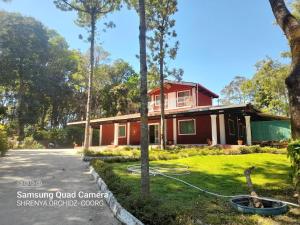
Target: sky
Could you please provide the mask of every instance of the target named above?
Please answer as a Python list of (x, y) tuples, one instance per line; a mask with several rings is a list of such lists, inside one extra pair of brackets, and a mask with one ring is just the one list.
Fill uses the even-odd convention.
[[(178, 0), (178, 11), (175, 16), (177, 37), (180, 44), (177, 57), (170, 67), (182, 68), (184, 72), (183, 80), (200, 83), (216, 93), (220, 93), (223, 87), (229, 83), (235, 76), (240, 75), (250, 78), (255, 72), (255, 63), (268, 56), (280, 60), (280, 53), (289, 49), (288, 44), (282, 32), (275, 22), (268, 0)], [(111, 54), (110, 58), (113, 60), (121, 58), (130, 63), (137, 72), (139, 71), (139, 62), (136, 56), (139, 52), (138, 29), (139, 21), (136, 12), (125, 8), (110, 15), (103, 21), (98, 22), (98, 31), (97, 42), (102, 44), (103, 48)], [(86, 36), (85, 29), (77, 26), (74, 22), (76, 18), (76, 12), (63, 12), (56, 8), (52, 0), (14, 0), (9, 3), (0, 2), (0, 10), (20, 13), (24, 15), (33, 17), (41, 22), (47, 27), (55, 30), (66, 39), (72, 49), (78, 49), (84, 52), (88, 50), (89, 44), (78, 38), (79, 33)], [(104, 21), (113, 21), (117, 27), (104, 32), (101, 28)]]

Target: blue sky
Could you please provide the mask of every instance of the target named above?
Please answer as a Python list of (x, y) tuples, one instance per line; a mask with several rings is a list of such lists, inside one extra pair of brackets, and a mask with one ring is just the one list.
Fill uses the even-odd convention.
[[(176, 29), (180, 46), (177, 58), (172, 64), (178, 68), (184, 68), (184, 80), (200, 83), (217, 93), (237, 75), (242, 75), (250, 77), (254, 74), (256, 62), (268, 56), (275, 58), (279, 58), (282, 51), (288, 50), (288, 44), (283, 34), (278, 26), (274, 25), (274, 18), (268, 0), (179, 0), (179, 10), (176, 16)], [(14, 0), (10, 3), (0, 2), (0, 10), (19, 12), (27, 16), (32, 16), (48, 27), (56, 30), (65, 37), (71, 48), (83, 51), (88, 50), (88, 44), (78, 38), (78, 34), (85, 34), (85, 30), (75, 25), (76, 14), (72, 12), (63, 12), (55, 8), (51, 0), (42, 0), (38, 6), (36, 0)], [(120, 12), (109, 15), (106, 21), (113, 20), (117, 27), (99, 35), (97, 41), (102, 43), (104, 49), (111, 53), (111, 59), (121, 58), (127, 61), (138, 71), (139, 63), (135, 55), (138, 53), (138, 18), (136, 13), (123, 8)]]

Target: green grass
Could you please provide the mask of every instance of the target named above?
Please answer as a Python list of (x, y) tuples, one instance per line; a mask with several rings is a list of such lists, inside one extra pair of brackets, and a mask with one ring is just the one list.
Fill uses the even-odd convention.
[[(289, 173), (290, 164), (286, 155), (266, 154), (249, 154), (245, 155), (225, 155), (197, 156), (180, 159), (164, 161), (153, 161), (150, 165), (179, 164), (184, 164), (189, 166), (191, 174), (180, 176), (179, 178), (202, 188), (225, 195), (249, 194), (243, 173), (245, 169), (251, 166), (255, 166), (256, 168), (253, 173), (252, 178), (256, 190), (259, 195), (268, 197), (272, 197), (284, 200), (295, 201), (292, 197), (293, 193)], [(232, 210), (227, 201), (209, 196), (176, 181), (159, 176), (151, 177), (151, 191), (152, 195), (158, 197), (165, 204), (161, 207), (167, 207), (176, 210), (192, 210), (194, 214), (204, 223), (213, 224), (273, 224), (291, 225), (300, 224), (300, 210), (292, 210), (286, 215), (268, 218), (255, 215), (241, 215)], [(127, 170), (128, 165), (134, 164), (132, 163), (112, 163), (114, 172), (121, 177), (121, 180), (126, 181), (131, 187), (132, 192), (137, 196), (140, 192), (140, 176), (128, 173)], [(122, 200), (126, 202), (126, 198)]]

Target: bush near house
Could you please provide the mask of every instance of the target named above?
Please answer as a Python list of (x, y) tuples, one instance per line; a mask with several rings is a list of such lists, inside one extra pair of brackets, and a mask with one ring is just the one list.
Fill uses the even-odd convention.
[[(253, 146), (244, 146), (234, 149), (223, 149), (219, 147), (191, 147), (183, 148), (182, 146), (178, 146), (174, 148), (165, 150), (157, 149), (149, 149), (149, 161), (164, 160), (168, 160), (185, 158), (194, 156), (209, 155), (237, 155), (242, 154), (261, 153), (284, 154), (288, 153), (286, 149), (281, 149), (270, 147), (261, 147), (258, 145)], [(119, 162), (140, 161), (140, 148), (121, 147), (117, 148), (113, 148), (105, 149), (101, 151), (93, 151), (91, 150), (86, 152), (87, 157), (88, 156), (103, 157), (103, 160), (107, 162)]]
[(300, 204), (300, 140), (299, 140), (292, 142), (289, 144), (287, 149), (288, 153), (288, 157), (290, 158), (292, 165), (292, 172), (293, 182), (295, 186), (296, 192), (297, 190), (299, 197), (298, 195), (299, 202)]
[(6, 129), (3, 125), (0, 125), (0, 156), (4, 156), (8, 149), (8, 138), (7, 134)]

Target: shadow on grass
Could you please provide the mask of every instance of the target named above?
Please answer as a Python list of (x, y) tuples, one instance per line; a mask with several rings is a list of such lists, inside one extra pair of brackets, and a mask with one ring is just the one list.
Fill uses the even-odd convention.
[[(167, 207), (179, 212), (187, 210), (193, 214), (194, 219), (200, 218), (203, 222), (211, 224), (247, 224), (251, 225), (256, 224), (269, 224), (292, 225), (300, 224), (300, 210), (291, 211), (285, 215), (272, 217), (267, 218), (255, 215), (245, 215), (235, 212), (230, 206), (228, 199), (217, 198), (204, 193), (177, 181), (160, 176), (154, 176), (150, 178), (151, 182), (151, 189), (152, 195), (158, 198), (162, 201), (162, 207)], [(222, 167), (220, 174), (213, 174), (203, 171), (191, 171), (191, 174), (177, 177), (196, 186), (219, 194), (228, 195), (249, 194), (245, 179), (243, 172), (248, 166), (229, 163), (225, 163)], [(257, 167), (253, 173), (253, 181), (256, 191), (260, 196), (271, 197), (287, 201), (295, 202), (292, 196), (293, 190), (289, 176), (289, 165), (279, 162), (274, 162), (266, 160), (263, 164), (261, 162), (256, 165)], [(123, 164), (114, 163), (114, 171), (121, 176), (121, 178), (130, 184), (134, 195), (139, 195), (140, 191), (140, 176), (131, 174), (126, 171), (127, 166), (133, 163), (121, 163)], [(254, 182), (262, 178), (264, 182), (257, 184)], [(227, 174), (221, 173), (225, 170)]]

